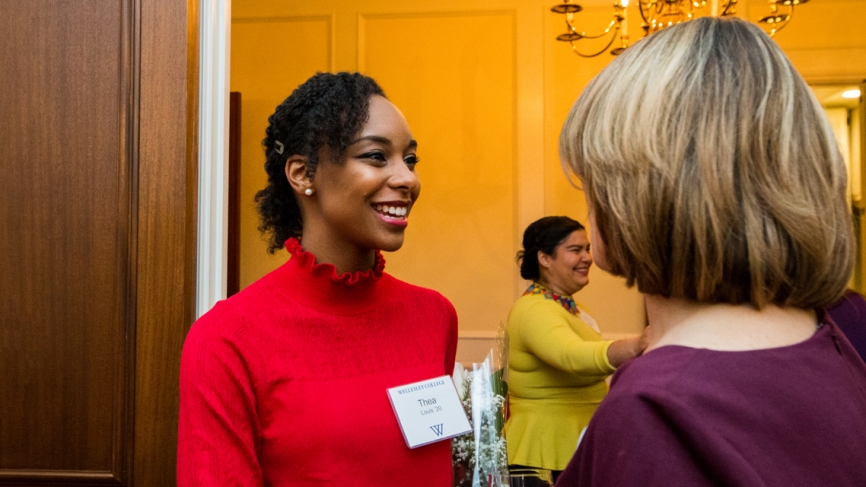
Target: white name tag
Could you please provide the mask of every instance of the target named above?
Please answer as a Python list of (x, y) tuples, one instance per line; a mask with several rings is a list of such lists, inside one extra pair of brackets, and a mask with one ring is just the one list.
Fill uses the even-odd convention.
[(412, 448), (451, 438), (472, 431), (450, 375), (444, 375), (436, 378), (388, 389), (388, 395), (397, 418), (407, 445)]

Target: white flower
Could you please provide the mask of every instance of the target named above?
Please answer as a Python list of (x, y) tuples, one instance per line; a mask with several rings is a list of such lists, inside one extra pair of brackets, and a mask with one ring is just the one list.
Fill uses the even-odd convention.
[(462, 401), (465, 397), (467, 393), (467, 388), (465, 387), (464, 380), (466, 373), (465, 369), (461, 363), (457, 362), (454, 369), (452, 377), (454, 383), (457, 389), (458, 395)]

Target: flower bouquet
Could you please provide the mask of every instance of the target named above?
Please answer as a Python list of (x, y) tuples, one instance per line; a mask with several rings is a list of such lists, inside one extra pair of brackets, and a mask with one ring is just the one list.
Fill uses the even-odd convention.
[(470, 433), (452, 439), (452, 459), (454, 467), (454, 487), (499, 487), (508, 486), (507, 452), (504, 431), (507, 386), (505, 380), (506, 367), (505, 363), (506, 337), (501, 329), (496, 348), (490, 351), (483, 362), (472, 364), (472, 370), (468, 370), (458, 363), (455, 367), (454, 381), (472, 429)]

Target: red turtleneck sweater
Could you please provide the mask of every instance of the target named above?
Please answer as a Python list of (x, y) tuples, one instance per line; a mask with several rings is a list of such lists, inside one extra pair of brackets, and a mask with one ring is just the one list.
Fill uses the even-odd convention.
[(416, 486), (449, 487), (452, 479), (450, 441), (444, 441), (410, 450), (406, 445), (387, 396), (388, 388), (452, 373), (457, 341), (457, 316), (451, 303), (439, 293), (399, 281), (384, 272), (384, 258), (378, 253), (374, 270), (337, 275), (333, 264), (315, 264), (315, 258), (292, 239), (285, 245), (293, 257), (285, 264), (227, 300), (218, 303), (192, 326), (185, 343), (181, 363), (178, 486)]

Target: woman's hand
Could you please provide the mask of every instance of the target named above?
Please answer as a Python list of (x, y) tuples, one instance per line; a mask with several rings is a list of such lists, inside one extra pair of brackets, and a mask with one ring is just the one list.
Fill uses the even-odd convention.
[(641, 335), (633, 337), (617, 340), (612, 343), (608, 349), (608, 359), (611, 365), (617, 368), (630, 359), (640, 355), (647, 348), (649, 336), (649, 327), (646, 327)]

